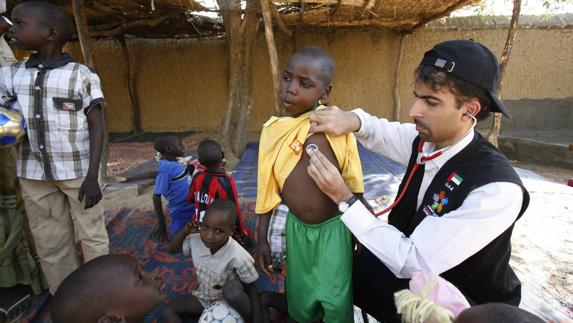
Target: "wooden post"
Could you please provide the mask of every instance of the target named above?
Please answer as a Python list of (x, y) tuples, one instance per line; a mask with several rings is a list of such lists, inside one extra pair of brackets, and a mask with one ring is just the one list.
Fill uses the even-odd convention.
[[(507, 38), (505, 44), (500, 61), (500, 69), (497, 82), (498, 84), (497, 96), (501, 101), (502, 95), (503, 76), (507, 67), (510, 53), (517, 30), (521, 6), (521, 0), (514, 0), (514, 4), (513, 11)], [(502, 117), (502, 113), (494, 113), (491, 132), (487, 136), (488, 141), (498, 148), (498, 140), (501, 127)]]
[(271, 69), (272, 78), (273, 84), (273, 88), (275, 108), (275, 115), (279, 115), (281, 112), (281, 107), (279, 93), (279, 73), (277, 52), (275, 42), (273, 31), (271, 12), (269, 4), (269, 0), (260, 0), (260, 1), (265, 29), (265, 35), (269, 54)]
[(126, 74), (125, 78), (125, 82), (126, 88), (128, 92), (128, 97), (132, 110), (132, 132), (142, 132), (141, 123), (141, 119), (138, 99), (135, 84), (136, 79), (135, 74), (132, 67), (129, 53), (125, 38), (123, 34), (118, 36), (117, 36), (120, 46), (123, 58), (125, 62)]
[(83, 62), (91, 68), (94, 69), (94, 62), (93, 57), (90, 50), (89, 41), (89, 33), (86, 19), (82, 9), (83, 5), (83, 0), (72, 0), (72, 4), (74, 16), (75, 21), (77, 30), (78, 38), (83, 57)]
[[(72, 0), (72, 5), (78, 38), (83, 57), (83, 63), (95, 71), (95, 65), (92, 53), (91, 52), (89, 44), (89, 32), (87, 22), (82, 10), (83, 4), (83, 0)], [(107, 178), (107, 165), (109, 148), (108, 143), (109, 137), (106, 125), (105, 111), (102, 111), (102, 119), (103, 135), (102, 152), (100, 164), (100, 178)]]
[(404, 45), (404, 39), (407, 35), (400, 31), (399, 38), (399, 51), (397, 60), (394, 73), (394, 96), (395, 106), (394, 117), (396, 121), (400, 121), (401, 109), (401, 102), (399, 92), (399, 72), (401, 67), (403, 55)]

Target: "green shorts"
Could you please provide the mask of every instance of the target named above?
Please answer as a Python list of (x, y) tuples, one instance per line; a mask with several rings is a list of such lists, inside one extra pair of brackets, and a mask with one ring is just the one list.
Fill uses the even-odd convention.
[(286, 223), (287, 263), (286, 289), (289, 315), (299, 322), (309, 322), (321, 319), (328, 323), (333, 322), (340, 322), (344, 323), (353, 322), (352, 283), (352, 255), (351, 234), (344, 224), (340, 221), (340, 214), (322, 223), (313, 225), (304, 223), (297, 218), (293, 213), (289, 212)]

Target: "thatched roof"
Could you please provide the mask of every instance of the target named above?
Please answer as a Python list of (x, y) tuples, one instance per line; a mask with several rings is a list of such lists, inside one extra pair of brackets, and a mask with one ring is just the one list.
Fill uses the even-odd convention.
[[(478, 2), (480, 0), (288, 0), (274, 3), (271, 7), (274, 12), (273, 19), (275, 24), (279, 24), (283, 30), (297, 26), (328, 27), (357, 27), (372, 26), (395, 30), (410, 31), (432, 20), (445, 16), (459, 7)], [(221, 19), (204, 17), (195, 13), (203, 11), (217, 11), (217, 9), (207, 8), (195, 0), (85, 0), (85, 11), (91, 36), (104, 37), (126, 34), (142, 37), (195, 37), (221, 35), (224, 31)], [(71, 0), (51, 0), (50, 2), (63, 6), (71, 13)], [(23, 0), (7, 0), (8, 10)]]

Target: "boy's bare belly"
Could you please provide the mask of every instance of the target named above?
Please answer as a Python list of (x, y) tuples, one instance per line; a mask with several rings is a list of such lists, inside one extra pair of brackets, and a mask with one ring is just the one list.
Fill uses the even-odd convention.
[(335, 215), (337, 211), (337, 205), (321, 191), (312, 179), (308, 174), (307, 169), (310, 159), (308, 155), (305, 151), (306, 146), (311, 143), (318, 145), (319, 149), (326, 157), (326, 158), (338, 168), (338, 163), (329, 143), (324, 134), (315, 134), (306, 140), (302, 153), (301, 159), (287, 178), (284, 184), (282, 192), (283, 200), (292, 212), (302, 221), (309, 224), (316, 224), (324, 222)]

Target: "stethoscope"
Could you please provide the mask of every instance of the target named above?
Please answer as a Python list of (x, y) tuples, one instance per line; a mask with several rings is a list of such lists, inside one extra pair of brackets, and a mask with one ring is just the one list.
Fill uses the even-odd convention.
[(477, 123), (477, 120), (469, 111), (464, 114), (472, 118), (473, 126), (459, 139), (453, 144), (443, 148), (435, 152), (428, 156), (421, 151), (425, 142), (421, 139), (418, 146), (418, 154), (414, 165), (410, 173), (403, 189), (399, 196), (395, 200), (392, 204), (383, 210), (377, 213), (373, 213), (374, 217), (378, 217), (386, 213), (391, 210), (400, 202), (408, 188), (416, 171), (419, 167), (421, 165), (438, 157), (461, 141), (464, 138), (474, 129)]

